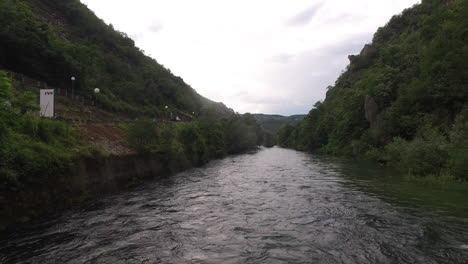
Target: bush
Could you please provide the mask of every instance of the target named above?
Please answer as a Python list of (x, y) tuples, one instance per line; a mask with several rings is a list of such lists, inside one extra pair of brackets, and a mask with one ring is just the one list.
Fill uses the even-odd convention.
[[(0, 71), (0, 108), (2, 108), (0, 112), (0, 186), (6, 187), (10, 187), (33, 182), (42, 181), (47, 177), (63, 173), (66, 168), (70, 167), (75, 156), (78, 155), (80, 145), (78, 134), (72, 130), (69, 126), (62, 122), (51, 120), (43, 119), (36, 116), (22, 113), (37, 109), (38, 106), (31, 102), (32, 97), (28, 95), (20, 94), (16, 97), (11, 97), (11, 88), (10, 83), (5, 73)], [(3, 103), (9, 99), (15, 102), (22, 101), (11, 106)]]
[(197, 124), (193, 123), (194, 124), (184, 124), (180, 130), (178, 134), (179, 141), (184, 145), (185, 155), (189, 158), (193, 165), (199, 166), (205, 163), (209, 160), (209, 156), (208, 149), (206, 145), (206, 140), (201, 134)]
[(456, 177), (464, 180), (468, 180), (468, 106), (465, 106), (464, 108), (456, 118), (452, 129), (449, 134), (450, 136), (450, 158), (449, 162), (450, 168), (450, 172)]
[(370, 147), (365, 153), (365, 158), (369, 160), (378, 161), (386, 160), (383, 158), (385, 157), (381, 150), (378, 149), (374, 147)]
[(385, 151), (386, 159), (390, 162), (396, 164), (400, 163), (402, 159), (403, 155), (403, 154), (406, 150), (408, 143), (403, 139), (399, 137), (397, 137), (393, 139), (393, 141), (385, 146)]
[(199, 166), (204, 164), (214, 158), (219, 158), (228, 153), (239, 153), (256, 148), (260, 141), (264, 140), (264, 131), (260, 129), (258, 123), (250, 115), (234, 115), (230, 117), (222, 119), (215, 119), (208, 121), (204, 120), (182, 123), (164, 123), (158, 126), (149, 120), (141, 120), (128, 126), (127, 131), (130, 144), (137, 151), (144, 154), (157, 153), (161, 155), (169, 165), (170, 171), (191, 166)]
[(148, 153), (156, 149), (158, 144), (159, 134), (156, 128), (156, 123), (148, 119), (142, 119), (128, 126), (128, 138), (130, 146), (131, 146), (140, 153)]
[(409, 173), (420, 176), (432, 174), (439, 175), (447, 166), (448, 154), (447, 141), (443, 136), (436, 134), (432, 134), (431, 136), (424, 138), (418, 137), (411, 141), (406, 141), (400, 138), (395, 138), (392, 143), (388, 144), (385, 148), (387, 157), (389, 161), (397, 165)]
[(459, 179), (463, 180), (468, 181), (468, 148), (466, 146), (453, 152), (449, 161), (450, 170), (451, 174)]
[(447, 154), (443, 148), (443, 146), (439, 145), (438, 142), (428, 141), (417, 138), (407, 145), (407, 149), (404, 153), (403, 159), (400, 162), (409, 172), (417, 175), (440, 174), (441, 170), (445, 167), (447, 159)]

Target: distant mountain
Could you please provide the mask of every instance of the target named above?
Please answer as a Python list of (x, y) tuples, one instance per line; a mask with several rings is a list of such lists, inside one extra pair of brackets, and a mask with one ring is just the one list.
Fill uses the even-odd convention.
[(273, 134), (276, 134), (280, 127), (283, 125), (287, 124), (296, 125), (301, 121), (303, 120), (306, 115), (296, 115), (286, 116), (278, 115), (258, 114), (254, 114), (255, 119), (256, 119), (265, 130)]
[(73, 85), (76, 94), (91, 97), (94, 88), (99, 87), (101, 91), (100, 98), (100, 105), (110, 110), (122, 112), (155, 115), (164, 113), (164, 106), (168, 105), (172, 111), (179, 111), (187, 113), (205, 113), (213, 110), (220, 114), (230, 114), (234, 112), (224, 106), (202, 97), (181, 78), (172, 74), (170, 70), (144, 54), (126, 33), (115, 30), (112, 25), (108, 25), (78, 0), (0, 0), (0, 69), (21, 73), (37, 80), (45, 82), (52, 86), (62, 88), (71, 87), (71, 76), (76, 78)]

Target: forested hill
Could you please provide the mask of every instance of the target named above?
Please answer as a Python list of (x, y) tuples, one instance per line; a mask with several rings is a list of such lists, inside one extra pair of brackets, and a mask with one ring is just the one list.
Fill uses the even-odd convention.
[(284, 127), (279, 136), (282, 145), (305, 150), (319, 150), (329, 153), (362, 156), (397, 165), (413, 175), (448, 175), (468, 178), (468, 88), (468, 0), (423, 0), (421, 4), (416, 5), (395, 16), (383, 27), (378, 29), (371, 44), (365, 46), (359, 55), (349, 56), (350, 63), (333, 86), (329, 86), (324, 102), (317, 102), (304, 121), (295, 128), (290, 126)]
[(254, 114), (254, 117), (265, 130), (273, 134), (276, 134), (281, 126), (286, 125), (284, 124), (296, 125), (301, 121), (302, 121), (305, 116), (306, 115), (298, 115), (284, 116), (280, 115), (260, 114)]
[(162, 112), (162, 107), (168, 105), (173, 109), (191, 113), (215, 111), (222, 114), (234, 112), (221, 104), (213, 102), (201, 96), (179, 77), (173, 75), (170, 70), (161, 65), (155, 60), (145, 55), (125, 33), (115, 30), (111, 25), (107, 25), (78, 0), (0, 0), (0, 69), (18, 72), (56, 87), (69, 87), (71, 75), (76, 77), (75, 92), (84, 96), (92, 96), (92, 91), (96, 86), (102, 90), (101, 105), (111, 110), (133, 113), (157, 115)]

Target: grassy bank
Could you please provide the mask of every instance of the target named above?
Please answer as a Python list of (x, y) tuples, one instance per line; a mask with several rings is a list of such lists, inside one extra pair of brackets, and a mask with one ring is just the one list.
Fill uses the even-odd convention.
[(49, 177), (57, 176), (72, 165), (73, 161), (87, 147), (80, 142), (78, 134), (66, 124), (62, 122), (39, 118), (36, 114), (39, 108), (34, 93), (26, 92), (14, 94), (11, 88), (10, 82), (5, 73), (0, 71), (0, 187), (5, 188), (19, 188), (23, 185), (45, 180)]

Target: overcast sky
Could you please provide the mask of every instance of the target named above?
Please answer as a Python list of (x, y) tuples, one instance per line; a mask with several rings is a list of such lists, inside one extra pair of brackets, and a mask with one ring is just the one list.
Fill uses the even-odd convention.
[(126, 32), (147, 55), (151, 56), (182, 78), (202, 95), (216, 101), (221, 101), (238, 112), (271, 113), (287, 115), (307, 113), (316, 101), (324, 99), (327, 85), (333, 85), (336, 79), (348, 63), (347, 55), (358, 53), (366, 43), (370, 42), (374, 32), (394, 15), (420, 1), (414, 0), (290, 0), (286, 1), (270, 0), (131, 0), (80, 0), (85, 4), (107, 23), (112, 24), (116, 30)]

